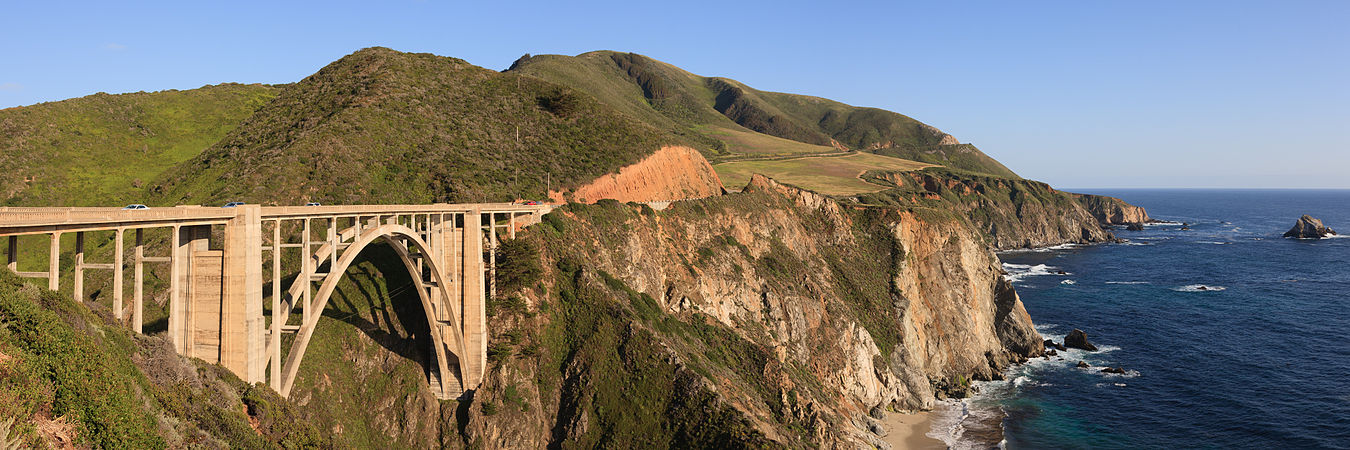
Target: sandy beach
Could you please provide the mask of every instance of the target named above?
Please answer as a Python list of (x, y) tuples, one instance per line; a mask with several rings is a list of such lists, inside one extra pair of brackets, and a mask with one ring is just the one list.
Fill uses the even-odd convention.
[(888, 413), (881, 422), (888, 433), (882, 438), (896, 450), (935, 449), (947, 449), (946, 445), (941, 441), (925, 435), (930, 431), (932, 423), (931, 412), (919, 412), (915, 413)]

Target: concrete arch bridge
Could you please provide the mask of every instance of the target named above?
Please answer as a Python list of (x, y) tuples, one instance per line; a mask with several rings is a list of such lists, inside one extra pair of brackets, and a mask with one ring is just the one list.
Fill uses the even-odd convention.
[[(550, 205), (482, 204), (437, 204), (291, 207), (242, 206), (227, 208), (188, 206), (134, 210), (111, 208), (0, 208), (0, 237), (7, 237), (7, 264), (20, 276), (47, 279), (49, 289), (60, 290), (62, 235), (73, 234), (73, 295), (83, 302), (86, 271), (111, 270), (113, 315), (142, 333), (145, 287), (144, 264), (167, 264), (168, 334), (178, 352), (224, 366), (248, 382), (266, 382), (284, 397), (289, 395), (322, 311), (347, 268), (374, 242), (388, 242), (410, 273), (431, 331), (432, 345), (428, 383), (439, 398), (456, 398), (478, 386), (484, 374), (487, 344), (485, 301), (495, 293), (495, 249), (502, 236), (514, 237), (517, 229), (538, 222)], [(46, 271), (19, 271), (20, 237), (26, 243), (42, 238), (47, 249)], [(114, 260), (106, 264), (86, 261), (86, 233), (112, 234)], [(152, 248), (168, 248), (166, 256), (146, 256), (147, 236), (159, 236), (166, 241)], [(129, 309), (123, 300), (126, 267), (132, 268), (133, 297)], [(294, 335), (283, 356), (283, 335)], [(129, 264), (125, 242), (133, 234)], [(264, 308), (270, 296), (271, 309)]]

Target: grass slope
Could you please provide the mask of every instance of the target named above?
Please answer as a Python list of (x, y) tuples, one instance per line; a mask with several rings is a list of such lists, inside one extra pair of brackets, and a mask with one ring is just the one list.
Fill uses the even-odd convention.
[(835, 146), (868, 151), (886, 151), (888, 155), (1005, 177), (1017, 177), (1012, 171), (968, 144), (958, 145), (954, 139), (937, 129), (906, 116), (881, 109), (855, 107), (823, 98), (755, 90), (732, 79), (700, 77), (671, 65), (641, 55), (598, 50), (576, 56), (546, 55), (520, 58), (508, 71), (522, 73), (567, 85), (592, 94), (600, 101), (653, 126), (698, 142), (715, 159), (738, 153), (774, 154), (795, 153), (817, 153)]
[(275, 95), (280, 88), (262, 85), (223, 84), (182, 91), (174, 90), (113, 95), (102, 93), (74, 99), (0, 110), (0, 206), (98, 206), (144, 202), (143, 185), (155, 179), (165, 170), (191, 158), (218, 140)]
[(892, 171), (906, 171), (922, 169), (931, 165), (908, 160), (867, 153), (853, 153), (840, 156), (824, 156), (730, 162), (719, 164), (714, 167), (724, 184), (733, 188), (746, 185), (754, 174), (771, 174), (778, 181), (829, 195), (842, 196), (884, 190), (887, 186), (867, 182), (859, 177), (869, 170)]
[(210, 149), (177, 168), (155, 186), (157, 203), (215, 203), (227, 200), (269, 203), (407, 203), (501, 201), (517, 198), (543, 198), (549, 183), (555, 188), (578, 185), (632, 163), (666, 145), (685, 141), (630, 118), (581, 92), (532, 77), (490, 71), (453, 58), (372, 48), (350, 54), (291, 86)]

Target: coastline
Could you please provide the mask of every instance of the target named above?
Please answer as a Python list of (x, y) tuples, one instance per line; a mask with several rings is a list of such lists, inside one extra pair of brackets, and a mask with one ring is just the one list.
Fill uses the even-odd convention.
[(887, 433), (881, 439), (896, 450), (915, 450), (944, 449), (948, 448), (946, 443), (926, 435), (932, 430), (933, 411), (921, 411), (912, 413), (901, 413), (897, 412), (887, 413), (884, 419), (880, 421)]

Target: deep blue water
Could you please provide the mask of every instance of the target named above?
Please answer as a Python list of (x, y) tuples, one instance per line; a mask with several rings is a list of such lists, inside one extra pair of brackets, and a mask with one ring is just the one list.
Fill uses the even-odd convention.
[[(1153, 225), (1140, 232), (1115, 231), (1132, 242), (1043, 251), (999, 254), (1041, 334), (1059, 341), (1073, 328), (1081, 328), (1102, 351), (1090, 353), (1075, 350), (1013, 369), (1009, 382), (986, 383), (981, 394), (966, 406), (974, 410), (996, 408), (1004, 412), (1003, 431), (1007, 448), (1350, 448), (1350, 239), (1294, 240), (1280, 237), (1304, 213), (1322, 219), (1327, 226), (1350, 234), (1350, 190), (1086, 190), (1090, 193), (1115, 196), (1146, 208), (1154, 219), (1190, 223), (1188, 232), (1179, 225)], [(1099, 373), (1103, 365), (1128, 369), (1126, 376)], [(1094, 367), (1084, 370), (1072, 366), (1081, 359)]]

